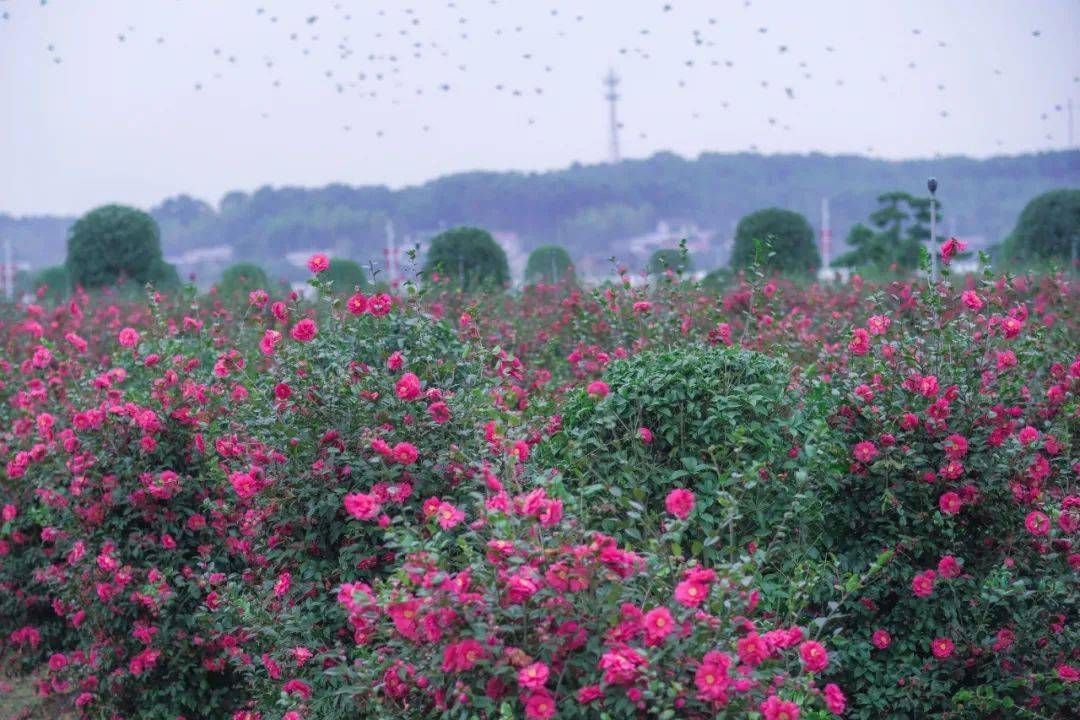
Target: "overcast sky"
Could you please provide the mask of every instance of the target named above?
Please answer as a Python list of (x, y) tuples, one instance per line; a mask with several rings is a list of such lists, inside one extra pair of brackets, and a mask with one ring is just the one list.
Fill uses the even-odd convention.
[(704, 151), (857, 153), (890, 158), (1015, 153), (1067, 147), (1067, 100), (1071, 96), (1080, 115), (1080, 0), (500, 0), (0, 0), (0, 213), (77, 213), (111, 200), (147, 207), (181, 191), (215, 202), (228, 190), (274, 185), (411, 184), (463, 169), (537, 170), (604, 161), (608, 153), (607, 110), (601, 80), (610, 66), (621, 76), (620, 137), (624, 157), (644, 157), (663, 149), (693, 157)]

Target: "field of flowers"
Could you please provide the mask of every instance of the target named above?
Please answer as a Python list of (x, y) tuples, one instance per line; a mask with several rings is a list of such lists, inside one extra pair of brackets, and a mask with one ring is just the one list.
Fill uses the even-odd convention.
[(604, 718), (1065, 718), (1080, 700), (1080, 634), (1077, 630), (1080, 508), (1080, 284), (1063, 276), (974, 276), (882, 284), (802, 285), (750, 274), (719, 293), (674, 276), (641, 286), (624, 279), (596, 289), (538, 286), (514, 293), (466, 295), (405, 285), (390, 294), (339, 293), (320, 278), (324, 261), (311, 261), (316, 298), (155, 296), (138, 303), (80, 294), (58, 306), (18, 305), (0, 317), (0, 654), (7, 677), (30, 678), (37, 693), (80, 717), (97, 719)]

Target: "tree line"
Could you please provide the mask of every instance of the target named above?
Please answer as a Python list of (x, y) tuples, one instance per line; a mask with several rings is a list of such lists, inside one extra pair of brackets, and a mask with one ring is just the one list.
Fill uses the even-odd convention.
[[(653, 230), (659, 220), (690, 223), (729, 235), (739, 219), (758, 209), (773, 206), (790, 209), (816, 221), (821, 199), (827, 196), (838, 239), (877, 209), (877, 194), (891, 188), (917, 196), (925, 193), (924, 180), (931, 175), (943, 179), (940, 196), (949, 208), (948, 223), (961, 235), (981, 235), (994, 244), (1006, 238), (1026, 201), (1043, 191), (1080, 185), (1080, 151), (1063, 151), (982, 160), (954, 157), (926, 160), (892, 161), (852, 156), (725, 154), (704, 154), (693, 160), (668, 153), (612, 165), (578, 165), (547, 173), (475, 172), (454, 174), (417, 186), (392, 190), (383, 186), (355, 187), (338, 184), (316, 189), (264, 187), (253, 192), (230, 192), (215, 205), (187, 196), (174, 197), (148, 210), (160, 226), (163, 252), (171, 256), (193, 248), (232, 245), (235, 256), (257, 262), (274, 276), (288, 274), (285, 252), (297, 249), (331, 249), (340, 257), (381, 258), (389, 219), (400, 237), (426, 237), (455, 226), (474, 226), (517, 233), (527, 251), (549, 243), (569, 248), (577, 255), (607, 254), (613, 242)], [(40, 217), (16, 218), (0, 215), (0, 237), (14, 240), (17, 258), (38, 268), (62, 259), (67, 230), (75, 218)]]
[[(169, 289), (180, 285), (176, 270), (162, 259), (160, 230), (154, 217), (136, 208), (112, 205), (93, 210), (75, 222), (70, 231), (66, 264), (41, 271), (34, 284), (39, 291), (64, 294), (76, 287), (92, 289), (129, 282)], [(865, 223), (856, 223), (846, 239), (850, 249), (835, 260), (833, 265), (873, 273), (907, 274), (918, 267), (923, 246), (943, 241), (945, 236), (930, 237), (930, 200), (902, 192), (889, 192), (878, 196), (878, 206)], [(814, 229), (803, 215), (788, 209), (768, 208), (751, 212), (738, 222), (729, 268), (715, 270), (705, 279), (712, 284), (722, 281), (724, 273), (755, 267), (773, 273), (810, 276), (819, 270), (822, 263)], [(1061, 189), (1038, 195), (1024, 209), (998, 252), (1002, 260), (1031, 264), (1066, 262), (1075, 267), (1080, 239), (1080, 189)], [(461, 225), (438, 234), (431, 240), (421, 275), (426, 281), (463, 290), (506, 287), (512, 282), (506, 254), (486, 229)], [(571, 254), (561, 245), (545, 245), (532, 250), (523, 277), (525, 284), (568, 282), (576, 280)], [(216, 287), (225, 295), (241, 295), (271, 285), (267, 273), (256, 264), (244, 261), (226, 269)], [(341, 291), (368, 290), (373, 280), (357, 262), (347, 258), (334, 258), (323, 276)], [(694, 271), (693, 259), (684, 248), (662, 248), (654, 252), (645, 271), (653, 276)]]

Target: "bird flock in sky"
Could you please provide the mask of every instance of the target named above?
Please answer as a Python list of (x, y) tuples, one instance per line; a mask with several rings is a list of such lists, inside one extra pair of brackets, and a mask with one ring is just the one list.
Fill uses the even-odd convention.
[[(587, 28), (589, 4), (566, 3), (565, 7), (549, 7), (542, 21), (532, 11), (529, 23), (510, 19), (512, 0), (450, 0), (420, 11), (406, 2), (327, 3), (314, 13), (308, 4), (280, 5), (277, 11), (265, 0), (249, 2), (251, 22), (277, 33), (273, 52), (251, 58), (225, 46), (212, 46), (212, 69), (189, 83), (190, 92), (202, 93), (244, 63), (261, 67), (268, 88), (280, 89), (288, 84), (281, 71), (285, 64), (307, 57), (314, 73), (336, 93), (373, 103), (405, 104), (410, 99), (432, 94), (452, 94), (472, 83), (488, 81), (493, 66), (506, 73), (485, 89), (494, 97), (522, 103), (524, 122), (531, 126), (542, 121), (544, 106), (538, 100), (559, 91), (558, 74), (580, 70), (561, 66), (558, 42), (576, 35), (579, 41), (587, 41), (596, 28)], [(681, 90), (692, 85), (691, 78), (702, 72), (763, 73), (755, 59), (726, 56), (714, 32), (719, 24), (730, 28), (731, 15), (708, 17), (675, 44), (660, 39), (666, 19), (680, 13), (679, 2), (657, 2), (651, 23), (619, 43), (613, 65), (663, 61), (672, 81)], [(835, 71), (838, 64), (814, 62), (812, 56), (842, 54), (841, 43), (822, 41), (819, 47), (800, 50), (789, 38), (774, 37), (769, 27), (748, 25), (744, 31), (757, 36), (760, 51), (784, 61), (784, 77), (762, 77), (755, 80), (759, 89), (791, 104), (772, 103), (762, 119), (771, 129), (791, 131), (798, 121), (797, 101), (825, 83), (844, 88), (850, 79)], [(115, 29), (115, 43), (162, 46), (171, 42), (166, 29), (124, 25)], [(469, 47), (482, 34), (499, 55), (485, 58), (485, 81), (475, 80), (469, 69), (478, 56)], [(1049, 143), (1061, 136), (1053, 130), (1063, 126), (1054, 120), (1067, 111), (1063, 103), (1037, 110)], [(876, 73), (876, 83), (905, 83), (904, 71), (920, 67), (915, 57), (904, 67)], [(949, 120), (949, 86), (945, 82), (936, 83), (940, 119)], [(949, 49), (948, 40), (930, 37), (921, 28), (909, 28), (912, 36), (921, 36), (923, 48)], [(701, 96), (688, 92), (685, 107), (678, 109), (696, 120), (702, 118)], [(52, 64), (65, 61), (61, 49), (51, 42), (44, 48)], [(711, 98), (723, 111), (738, 103), (738, 98)], [(499, 13), (498, 21), (475, 22), (478, 13)], [(418, 121), (418, 130), (430, 131), (434, 117)], [(1001, 67), (986, 67), (987, 74), (1003, 76), (1007, 71)], [(1029, 42), (1040, 42), (1041, 29), (1031, 29)], [(643, 140), (649, 136), (647, 126), (632, 129)], [(343, 117), (341, 132), (353, 132), (353, 124)], [(271, 104), (259, 111), (260, 118), (271, 118)], [(9, 21), (15, 9), (3, 9), (0, 19)], [(382, 139), (388, 128), (377, 128), (372, 131)], [(38, 7), (49, 6), (49, 0), (38, 0)], [(32, 4), (19, 6), (24, 11), (32, 11)], [(743, 8), (750, 8), (752, 0), (744, 0)], [(1080, 83), (1080, 75), (1072, 76), (1073, 83)]]

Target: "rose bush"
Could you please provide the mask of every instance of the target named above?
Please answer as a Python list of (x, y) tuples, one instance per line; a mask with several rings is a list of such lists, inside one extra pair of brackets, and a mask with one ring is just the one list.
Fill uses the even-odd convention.
[(621, 547), (612, 537), (583, 528), (569, 513), (571, 498), (552, 494), (513, 466), (474, 482), (472, 501), (449, 509), (445, 500), (424, 502), (426, 518), (396, 518), (385, 535), (401, 559), (397, 572), (373, 579), (344, 582), (335, 588), (336, 611), (327, 608), (317, 617), (338, 622), (336, 643), (314, 647), (303, 623), (311, 611), (283, 613), (269, 590), (249, 616), (270, 627), (279, 643), (247, 667), (260, 694), (253, 707), (278, 709), (263, 717), (392, 717), (413, 718), (470, 716), (495, 718), (714, 717), (717, 712), (760, 712), (769, 718), (797, 717), (800, 709), (843, 712), (844, 693), (834, 685), (820, 686), (815, 680), (828, 666), (828, 651), (802, 628), (777, 626), (756, 612), (759, 594), (749, 565), (712, 568), (666, 556), (638, 553)]
[(226, 717), (271, 720), (349, 717), (713, 717), (719, 712), (769, 718), (1068, 717), (1077, 686), (1076, 586), (1078, 361), (1077, 286), (1063, 277), (988, 277), (938, 283), (800, 285), (778, 278), (739, 275), (720, 296), (674, 276), (637, 286), (627, 277), (595, 289), (539, 285), (517, 294), (417, 294), (408, 284), (391, 294), (331, 294), (313, 258), (314, 302), (255, 288), (239, 306), (231, 298), (151, 295), (147, 303), (79, 293), (63, 306), (15, 305), (0, 321), (0, 652), (7, 670), (33, 674), (37, 688), (90, 719)]
[(881, 718), (937, 715), (964, 708), (974, 716), (1059, 716), (1075, 705), (1078, 635), (1074, 621), (1080, 556), (1073, 547), (1078, 521), (1076, 438), (1080, 365), (1076, 344), (1073, 287), (1050, 281), (1028, 302), (1011, 283), (989, 277), (962, 290), (947, 283), (911, 295), (906, 303), (880, 297), (872, 302), (878, 310), (853, 329), (847, 343), (825, 348), (821, 364), (836, 368), (827, 381), (837, 400), (826, 407), (832, 428), (817, 474), (828, 479), (823, 549), (836, 556), (841, 572), (858, 573), (883, 549), (894, 553), (874, 582), (847, 591), (830, 621), (845, 687), (852, 692), (852, 717)]

